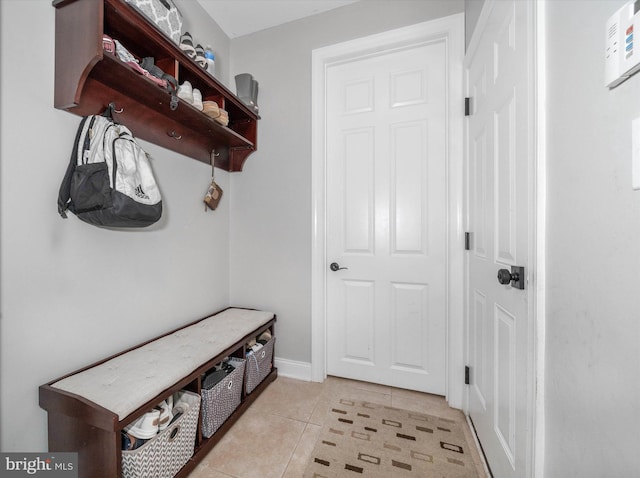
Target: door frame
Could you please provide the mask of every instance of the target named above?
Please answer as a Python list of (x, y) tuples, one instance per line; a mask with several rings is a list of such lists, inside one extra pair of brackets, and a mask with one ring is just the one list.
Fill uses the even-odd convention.
[(327, 193), (325, 132), (326, 110), (326, 70), (332, 65), (361, 59), (388, 51), (436, 41), (444, 41), (446, 45), (447, 77), (447, 138), (446, 143), (447, 197), (446, 320), (446, 398), (451, 407), (462, 408), (464, 396), (464, 315), (463, 309), (464, 291), (464, 266), (463, 195), (464, 191), (463, 170), (464, 97), (463, 91), (464, 27), (464, 13), (453, 15), (314, 50), (312, 56), (312, 232), (311, 322), (312, 326), (311, 349), (311, 381), (322, 382), (326, 377), (326, 306), (328, 259), (326, 255), (326, 197)]
[[(527, 421), (529, 433), (525, 438), (527, 442), (527, 468), (525, 472), (527, 478), (542, 478), (544, 474), (545, 439), (544, 434), (544, 362), (545, 340), (545, 297), (546, 205), (546, 117), (545, 113), (546, 91), (546, 0), (528, 2), (530, 26), (531, 68), (532, 89), (529, 104), (532, 120), (532, 137), (530, 146), (531, 158), (529, 181), (529, 195), (528, 199), (530, 211), (529, 232), (529, 252), (531, 299), (529, 305), (532, 327), (530, 331), (531, 345), (528, 351), (528, 399), (527, 407), (529, 414)], [(488, 23), (489, 16), (497, 0), (485, 0), (464, 57), (464, 91), (468, 94), (468, 79), (466, 73), (470, 62), (475, 53), (482, 34)], [(469, 308), (467, 296), (468, 280), (465, 257), (464, 331), (465, 351), (465, 361), (469, 355)], [(465, 201), (467, 196), (468, 158), (468, 122), (465, 120), (464, 135), (465, 151), (464, 155)], [(463, 409), (468, 419), (469, 391), (468, 386), (464, 393), (464, 402)], [(465, 224), (467, 220), (467, 203), (465, 202)]]

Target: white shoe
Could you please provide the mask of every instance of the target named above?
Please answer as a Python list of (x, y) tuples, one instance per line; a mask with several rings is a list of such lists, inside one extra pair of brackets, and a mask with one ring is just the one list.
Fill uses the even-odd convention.
[(194, 100), (193, 91), (192, 86), (189, 81), (185, 81), (182, 85), (180, 85), (178, 89), (177, 96), (185, 101), (190, 104), (193, 104)]
[(146, 413), (139, 419), (129, 426), (124, 429), (127, 432), (137, 438), (142, 439), (149, 439), (154, 437), (157, 433), (159, 428), (160, 410), (155, 409)]
[(173, 407), (168, 405), (167, 401), (163, 401), (155, 408), (160, 410), (160, 414), (158, 423), (158, 427), (159, 431), (165, 430), (170, 423), (173, 417), (172, 411)]
[(199, 89), (195, 88), (192, 90), (193, 96), (193, 106), (200, 111), (204, 110), (203, 109), (202, 95)]
[(178, 402), (175, 406), (172, 411), (172, 417), (171, 423), (179, 418), (187, 413), (189, 409), (189, 404), (185, 402)]

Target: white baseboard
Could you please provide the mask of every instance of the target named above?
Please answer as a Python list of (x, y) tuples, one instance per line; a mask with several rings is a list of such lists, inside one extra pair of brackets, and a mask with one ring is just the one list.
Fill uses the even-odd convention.
[(275, 357), (274, 361), (275, 365), (278, 369), (278, 375), (290, 378), (306, 381), (311, 381), (311, 363), (297, 361)]

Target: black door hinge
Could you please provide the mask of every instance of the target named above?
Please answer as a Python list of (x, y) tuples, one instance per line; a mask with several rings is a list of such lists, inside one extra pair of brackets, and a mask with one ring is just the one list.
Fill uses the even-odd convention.
[(471, 251), (471, 233), (469, 232), (465, 232), (465, 250), (469, 251), (470, 249)]
[(469, 385), (470, 383), (470, 368), (469, 366), (465, 366), (465, 385)]
[(471, 114), (471, 99), (470, 97), (466, 97), (465, 100), (465, 116), (470, 116)]

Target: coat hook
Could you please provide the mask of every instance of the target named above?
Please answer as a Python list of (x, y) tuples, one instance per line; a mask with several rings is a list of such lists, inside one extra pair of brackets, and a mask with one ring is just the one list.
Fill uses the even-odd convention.
[(114, 113), (118, 113), (119, 114), (123, 112), (124, 111), (123, 108), (117, 109), (115, 103), (113, 102), (112, 101), (109, 105), (109, 106)]
[(168, 133), (167, 133), (169, 136), (177, 140), (181, 140), (182, 139), (182, 135), (178, 135), (175, 131), (175, 130)]

